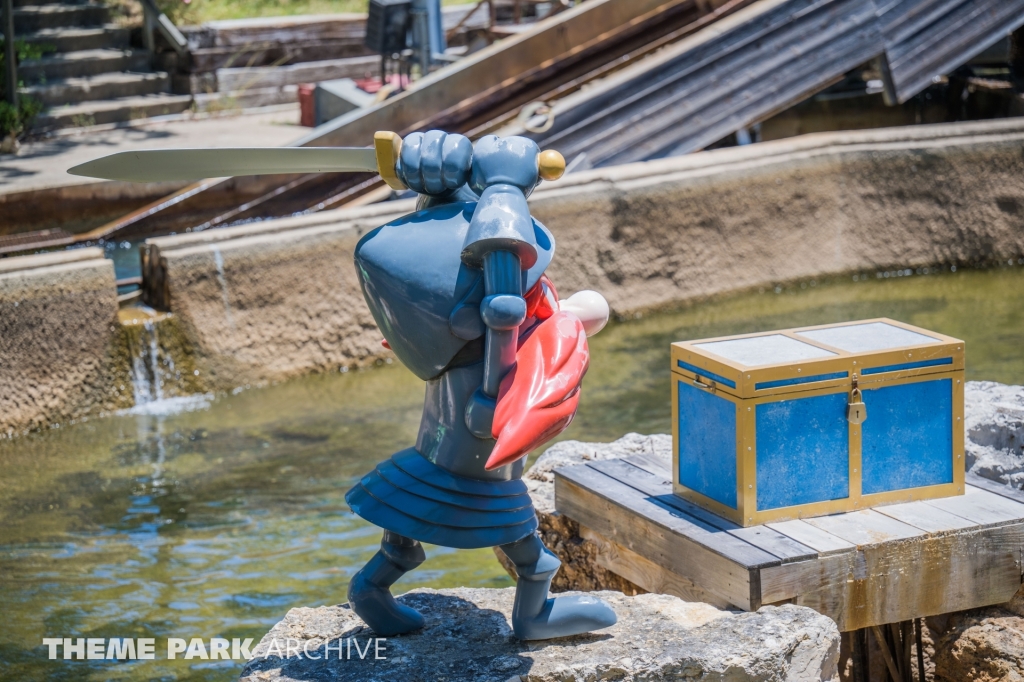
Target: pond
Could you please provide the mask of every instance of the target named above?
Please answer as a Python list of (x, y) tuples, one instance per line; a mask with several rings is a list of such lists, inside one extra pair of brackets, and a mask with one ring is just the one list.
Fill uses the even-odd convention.
[[(174, 412), (175, 403), (146, 413), (109, 416), (0, 443), (0, 614), (0, 675), (3, 679), (100, 680), (233, 680), (242, 667), (237, 661), (165, 661), (162, 652), (166, 637), (259, 637), (293, 606), (344, 602), (348, 579), (376, 551), (380, 532), (349, 513), (343, 493), (379, 460), (414, 442), (423, 385), (399, 366), (370, 370), (317, 376), (192, 401), (191, 411)], [(677, 340), (885, 316), (966, 339), (968, 379), (1024, 384), (1024, 267), (1017, 263), (992, 270), (950, 272), (950, 268), (866, 274), (741, 294), (613, 324), (592, 340), (592, 360), (578, 416), (563, 438), (610, 441), (627, 432), (669, 432), (669, 343)], [(397, 584), (397, 592), (420, 586), (511, 586), (490, 550), (457, 551), (427, 546), (428, 562)], [(42, 637), (154, 637), (157, 641), (157, 661), (48, 661)]]

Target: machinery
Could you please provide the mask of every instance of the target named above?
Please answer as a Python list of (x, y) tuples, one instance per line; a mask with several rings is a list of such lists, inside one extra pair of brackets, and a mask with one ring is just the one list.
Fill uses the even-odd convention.
[(399, 74), (410, 74), (413, 64), (418, 65), (421, 76), (428, 74), (436, 63), (446, 63), (451, 60), (445, 55), (447, 46), (443, 27), (440, 0), (370, 0), (365, 41), (366, 47), (381, 55), (381, 84), (388, 83), (388, 61), (397, 61)]

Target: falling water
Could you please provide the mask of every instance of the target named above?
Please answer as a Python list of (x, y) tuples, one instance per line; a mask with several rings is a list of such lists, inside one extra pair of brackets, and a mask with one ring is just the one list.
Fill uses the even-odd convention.
[(158, 331), (170, 316), (142, 306), (122, 309), (120, 316), (127, 336), (134, 404), (127, 412), (138, 415), (167, 416), (182, 412), (208, 408), (214, 397), (211, 393), (199, 393), (201, 387), (198, 381), (200, 370), (192, 367), (183, 368), (175, 362), (173, 354), (175, 346), (172, 325), (170, 333), (164, 326), (165, 337), (162, 343)]
[(163, 387), (164, 379), (160, 364), (160, 353), (155, 320), (148, 319), (142, 322), (138, 337), (134, 339), (131, 345), (132, 357), (132, 380), (134, 397), (136, 406), (163, 400)]

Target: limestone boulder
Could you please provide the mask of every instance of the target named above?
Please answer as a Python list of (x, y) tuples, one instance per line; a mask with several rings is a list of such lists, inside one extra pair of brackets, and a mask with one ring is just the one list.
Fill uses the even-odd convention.
[(399, 597), (399, 601), (419, 610), (425, 617), (425, 628), (409, 635), (379, 640), (346, 605), (293, 609), (262, 639), (242, 673), (242, 682), (280, 682), (318, 680), (373, 682), (513, 682), (566, 682), (580, 680), (743, 682), (810, 682), (836, 679), (840, 635), (834, 622), (807, 608), (795, 606), (765, 607), (755, 613), (734, 613), (664, 595), (645, 594), (631, 597), (615, 592), (602, 592), (597, 595), (611, 603), (619, 618), (617, 625), (597, 633), (540, 642), (521, 642), (513, 636), (509, 622), (515, 589), (418, 589)]
[(934, 658), (935, 682), (1024, 682), (1024, 619), (1020, 610), (1015, 612), (1012, 607), (1021, 605), (1022, 598), (1019, 594), (1013, 601), (1001, 606), (956, 614), (951, 617), (945, 633), (936, 644)]
[(983, 382), (968, 382), (965, 386), (965, 447), (968, 470), (986, 478), (1011, 485), (1018, 489), (1024, 488), (1024, 386), (1013, 386), (987, 381)]

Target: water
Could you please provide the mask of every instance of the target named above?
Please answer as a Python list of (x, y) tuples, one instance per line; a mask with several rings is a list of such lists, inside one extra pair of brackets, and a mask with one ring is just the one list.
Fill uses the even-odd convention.
[[(140, 335), (131, 338), (131, 347), (132, 361), (131, 374), (133, 390), (133, 396), (136, 407), (142, 407), (154, 402), (164, 401), (163, 388), (163, 373), (160, 365), (162, 360), (159, 349), (158, 333), (154, 319), (146, 319), (141, 323), (142, 327)], [(165, 361), (173, 364), (173, 360), (168, 357)]]
[[(165, 637), (259, 637), (292, 606), (342, 602), (348, 579), (375, 551), (380, 532), (349, 513), (343, 493), (381, 458), (414, 442), (423, 385), (399, 366), (373, 370), (317, 376), (216, 397), (152, 400), (128, 414), (95, 419), (0, 444), (0, 614), (0, 676), (4, 679), (101, 680), (232, 680), (241, 668), (237, 662), (155, 660), (142, 662), (48, 661), (42, 637), (154, 637), (160, 654)], [(885, 315), (967, 340), (967, 377), (1024, 384), (1024, 268), (1017, 265), (995, 270), (877, 277), (875, 272), (828, 283), (806, 282), (779, 291), (745, 294), (612, 325), (592, 340), (592, 360), (578, 417), (563, 437), (609, 441), (629, 431), (670, 431), (668, 348), (671, 341)], [(490, 550), (456, 551), (428, 546), (428, 562), (398, 583), (399, 592), (418, 586), (511, 586)]]
[[(141, 276), (141, 261), (139, 253), (139, 246), (144, 243), (145, 238), (129, 240), (109, 240), (101, 239), (94, 242), (87, 242), (68, 247), (72, 249), (97, 246), (103, 249), (105, 257), (113, 261), (116, 279), (121, 279)], [(125, 293), (126, 289), (118, 293)]]

